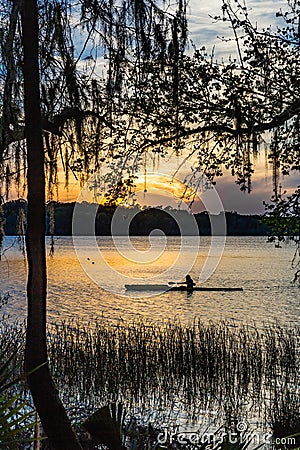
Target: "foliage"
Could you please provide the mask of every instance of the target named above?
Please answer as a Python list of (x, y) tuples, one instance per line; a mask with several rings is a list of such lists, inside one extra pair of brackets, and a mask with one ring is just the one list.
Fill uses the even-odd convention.
[[(299, 161), (299, 77), (298, 72), (299, 46), (294, 43), (299, 40), (296, 22), (299, 17), (299, 9), (292, 9), (292, 1), (289, 6), (295, 16), (294, 41), (289, 41), (282, 37), (287, 30), (283, 27), (275, 34), (268, 30), (260, 30), (251, 23), (246, 7), (237, 1), (233, 2), (223, 2), (223, 17), (215, 16), (215, 20), (227, 21), (233, 27), (239, 58), (220, 63), (208, 56), (204, 47), (195, 50), (192, 55), (182, 54), (178, 63), (179, 76), (176, 88), (176, 100), (174, 104), (172, 70), (166, 66), (162, 72), (155, 60), (147, 65), (148, 75), (143, 80), (131, 125), (130, 132), (135, 142), (141, 145), (140, 151), (155, 152), (164, 156), (168, 150), (184, 155), (194, 156), (194, 169), (205, 173), (210, 180), (222, 175), (224, 169), (230, 169), (242, 190), (251, 190), (251, 176), (254, 170), (254, 162), (258, 152), (269, 147), (268, 156), (273, 165), (274, 190), (278, 192), (279, 182), (279, 171), (286, 175), (300, 167)], [(128, 107), (136, 98), (128, 93)]]
[[(266, 212), (263, 219), (265, 224), (271, 229), (271, 233), (269, 237), (269, 241), (277, 241), (278, 243), (285, 241), (289, 242), (290, 241), (294, 242), (296, 246), (295, 253), (293, 260), (293, 264), (296, 269), (299, 265), (300, 259), (300, 187), (291, 195), (280, 194), (279, 196), (273, 198), (273, 202), (270, 204), (265, 204)], [(298, 269), (295, 274), (294, 282), (300, 282), (300, 272)]]
[[(92, 172), (100, 167), (105, 159), (113, 159), (118, 157), (117, 135), (114, 130), (124, 130), (126, 115), (123, 105), (123, 88), (128, 80), (128, 67), (134, 67), (140, 81), (143, 77), (144, 65), (153, 58), (163, 65), (174, 59), (179, 40), (182, 48), (186, 40), (185, 1), (178, 1), (178, 11), (170, 9), (166, 1), (162, 10), (155, 2), (146, 0), (128, 1), (93, 2), (82, 0), (80, 2), (48, 1), (39, 3), (40, 35), (41, 100), (45, 150), (45, 167), (48, 178), (50, 193), (56, 184), (58, 163), (61, 158), (67, 181), (71, 171), (81, 181)], [(19, 29), (19, 2), (2, 2), (0, 17), (2, 40), (0, 51), (3, 74), (0, 85), (2, 117), (0, 123), (0, 155), (1, 179), (9, 190), (13, 179), (22, 193), (23, 179), (20, 171), (26, 167), (26, 151), (24, 146), (22, 65), (23, 51)]]
[[(23, 400), (21, 391), (23, 390), (19, 382), (24, 378), (16, 375), (17, 367), (20, 363), (19, 358), (20, 350), (16, 345), (20, 337), (19, 332), (10, 327), (9, 329), (2, 323), (1, 330), (0, 377), (0, 448), (16, 450), (25, 445), (35, 441), (34, 432), (37, 424), (35, 411), (27, 400)], [(2, 336), (4, 329), (6, 332), (6, 336)]]
[[(42, 84), (41, 88), (45, 151), (50, 197), (55, 193), (52, 187), (58, 184), (57, 171), (61, 157), (67, 183), (71, 173), (81, 182), (107, 162), (113, 171), (108, 176), (110, 197), (123, 195), (134, 187), (134, 172), (148, 160), (157, 161), (173, 151), (185, 157), (192, 157), (194, 172), (204, 172), (211, 183), (227, 169), (231, 170), (242, 190), (251, 190), (251, 178), (257, 153), (268, 148), (268, 157), (273, 166), (274, 189), (278, 194), (280, 170), (285, 175), (299, 169), (299, 77), (298, 70), (299, 48), (298, 22), (300, 13), (297, 1), (289, 0), (284, 11), (277, 13), (277, 20), (281, 19), (281, 25), (276, 32), (270, 28), (262, 30), (252, 23), (244, 3), (223, 1), (222, 15), (212, 17), (231, 26), (238, 56), (221, 62), (207, 54), (205, 47), (194, 48), (193, 52), (184, 52), (187, 39), (186, 5), (179, 0), (177, 11), (170, 9), (161, 10), (153, 2), (141, 1), (120, 3), (112, 1), (98, 5), (82, 0), (78, 3), (46, 2), (40, 5), (40, 45)], [(20, 184), (20, 174), (18, 169), (25, 154), (22, 141), (18, 140), (18, 133), (23, 133), (19, 61), (23, 58), (16, 27), (13, 47), (8, 32), (3, 31), (2, 58), (7, 71), (3, 83), (2, 179), (10, 185), (13, 177)], [(13, 21), (13, 9), (10, 17), (2, 12), (2, 24)], [(7, 143), (15, 140), (14, 157), (8, 149)], [(4, 103), (8, 88), (12, 94), (9, 104)], [(9, 72), (13, 74), (11, 85), (7, 84)], [(15, 59), (8, 58), (9, 45)], [(116, 185), (115, 179), (124, 181)]]
[[(131, 235), (147, 235), (159, 225), (166, 235), (180, 235), (180, 230), (176, 224), (189, 214), (187, 211), (169, 208), (157, 208), (145, 207), (141, 208), (137, 205), (134, 209), (135, 215), (130, 224), (129, 231)], [(68, 236), (72, 235), (72, 219), (75, 203), (67, 203), (51, 202), (51, 208), (47, 204), (46, 213), (46, 231), (47, 235)], [(225, 212), (226, 220), (227, 236), (265, 236), (269, 230), (268, 227), (259, 222), (261, 216), (255, 215), (241, 215), (234, 212)], [(26, 224), (26, 203), (18, 201), (11, 201), (4, 204), (5, 230), (6, 235), (13, 236), (17, 234), (18, 217), (23, 216)], [(111, 235), (111, 221), (116, 209), (115, 207), (102, 205), (98, 207), (95, 223), (95, 229), (96, 235), (103, 236)], [(194, 214), (201, 235), (211, 235), (211, 230), (210, 220), (207, 213)], [(120, 206), (118, 208), (124, 208), (124, 215), (129, 212), (127, 208)], [(19, 211), (23, 211), (22, 216)], [(84, 209), (82, 213), (84, 216)]]
[(22, 401), (20, 394), (14, 396), (10, 395), (4, 395), (0, 397), (0, 448), (3, 448), (11, 450), (18, 450), (22, 444), (24, 447), (25, 445), (36, 441), (37, 439), (33, 437), (35, 428), (37, 424), (34, 411), (27, 401)]

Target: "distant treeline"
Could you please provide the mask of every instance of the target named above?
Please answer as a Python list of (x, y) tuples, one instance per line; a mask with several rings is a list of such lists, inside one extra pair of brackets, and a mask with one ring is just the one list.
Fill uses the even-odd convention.
[[(133, 211), (124, 207), (121, 211), (120, 220), (128, 221), (128, 215), (134, 216), (130, 223), (129, 231), (130, 235), (149, 235), (151, 231), (159, 229), (167, 235), (176, 236), (180, 236), (180, 231), (178, 223), (184, 223), (189, 215), (188, 211), (173, 209), (169, 207), (163, 208), (150, 208), (141, 209), (136, 206)], [(226, 212), (227, 235), (234, 236), (265, 236), (271, 231), (265, 224), (261, 222), (261, 216), (257, 215), (241, 215), (235, 212)], [(45, 212), (47, 233), (49, 236), (51, 230), (50, 221), (54, 230), (54, 235), (64, 236), (68, 236), (72, 235), (72, 219), (75, 202), (71, 203), (53, 203), (51, 208), (48, 204)], [(14, 235), (18, 234), (18, 229), (22, 231), (22, 222), (25, 218), (25, 230), (26, 228), (26, 215), (27, 205), (25, 201), (19, 200), (5, 203), (3, 208), (5, 224), (4, 225), (4, 231), (6, 235)], [(99, 206), (96, 214), (95, 227), (96, 235), (103, 236), (111, 236), (111, 223), (116, 207), (103, 206)], [(211, 235), (211, 230), (210, 218), (208, 212), (202, 212), (194, 215), (197, 223), (200, 235)], [(82, 207), (83, 221), (84, 221), (85, 210), (88, 218), (90, 205), (87, 204)], [(221, 224), (222, 220), (221, 214), (213, 217), (216, 224), (218, 230), (218, 220)]]

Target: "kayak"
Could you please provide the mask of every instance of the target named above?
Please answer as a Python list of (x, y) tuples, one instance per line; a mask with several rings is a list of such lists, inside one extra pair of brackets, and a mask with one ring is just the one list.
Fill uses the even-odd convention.
[(227, 287), (204, 287), (196, 286), (191, 289), (186, 286), (172, 286), (165, 284), (149, 285), (135, 284), (131, 285), (126, 283), (125, 288), (128, 291), (189, 291), (187, 292), (196, 291), (243, 291), (243, 288)]

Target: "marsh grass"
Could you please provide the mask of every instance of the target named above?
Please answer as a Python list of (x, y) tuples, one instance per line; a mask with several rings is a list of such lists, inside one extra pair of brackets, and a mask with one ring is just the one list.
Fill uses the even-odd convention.
[[(9, 376), (7, 379), (7, 383), (13, 379), (19, 378), (22, 373), (23, 365), (23, 354), (25, 338), (25, 331), (24, 324), (20, 323), (12, 323), (6, 314), (1, 314), (1, 307), (7, 303), (3, 301), (3, 297), (0, 296), (0, 364), (6, 361), (10, 361), (6, 368), (6, 376), (9, 372)], [(18, 391), (22, 384), (23, 383), (18, 383)], [(3, 375), (0, 371), (0, 378)]]
[(159, 410), (162, 415), (177, 411), (181, 417), (193, 421), (214, 411), (227, 420), (249, 417), (263, 424), (268, 424), (280, 431), (280, 427), (286, 432), (294, 430), (295, 424), (299, 423), (299, 329), (282, 326), (277, 323), (259, 328), (254, 325), (237, 325), (231, 322), (205, 323), (198, 320), (187, 326), (175, 320), (160, 324), (147, 323), (140, 320), (128, 325), (99, 321), (83, 326), (78, 322), (55, 324), (49, 330), (51, 367), (64, 400), (67, 404), (84, 404), (88, 410), (111, 401), (121, 401), (129, 408), (138, 407), (142, 410)]

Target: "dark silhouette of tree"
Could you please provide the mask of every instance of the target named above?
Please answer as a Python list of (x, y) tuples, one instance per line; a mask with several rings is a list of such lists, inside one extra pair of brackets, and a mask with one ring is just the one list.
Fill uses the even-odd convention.
[(26, 246), (28, 266), (28, 280), (27, 287), (28, 307), (25, 355), (25, 370), (28, 374), (27, 379), (33, 400), (44, 428), (53, 448), (58, 449), (80, 449), (81, 447), (73, 431), (65, 410), (59, 398), (49, 370), (47, 355), (46, 324), (46, 291), (47, 285), (45, 243), (45, 186), (44, 163), (44, 151), (42, 135), (39, 88), (38, 17), (38, 12), (36, 0), (28, 0), (22, 4), (21, 14), (22, 34), (24, 53), (23, 69), (24, 83), (24, 101), (25, 131), (27, 158), (27, 180), (28, 196)]
[[(299, 46), (299, 8), (294, 0), (287, 1), (287, 11), (277, 13), (283, 22), (281, 27), (274, 32), (270, 29), (261, 30), (252, 24), (246, 7), (238, 2), (223, 1), (222, 14), (213, 19), (227, 22), (233, 30), (233, 38), (237, 46), (237, 56), (221, 62), (207, 55), (204, 46), (190, 54), (184, 52), (187, 35), (184, 3), (179, 0), (177, 12), (171, 17), (161, 12), (152, 2), (139, 1), (120, 4), (111, 2), (99, 5), (85, 0), (81, 0), (80, 4), (69, 10), (60, 2), (47, 2), (40, 6), (41, 26), (40, 46), (42, 66), (41, 94), (42, 100), (42, 122), (46, 152), (47, 171), (50, 191), (57, 181), (57, 169), (59, 158), (63, 160), (67, 182), (71, 173), (82, 182), (106, 161), (114, 162), (115, 179), (126, 178), (128, 188), (133, 187), (134, 172), (145, 160), (145, 154), (153, 159), (163, 156), (169, 151), (194, 158), (196, 170), (204, 172), (210, 181), (223, 174), (223, 168), (231, 170), (242, 190), (250, 191), (255, 157), (260, 150), (268, 147), (268, 158), (273, 164), (274, 195), (278, 192), (280, 169), (284, 175), (299, 169), (299, 79), (298, 72)], [(23, 132), (22, 119), (17, 104), (4, 107), (3, 120), (9, 118), (10, 127), (3, 128), (1, 149)], [(18, 72), (7, 52), (6, 63), (17, 82)], [(13, 170), (7, 163), (1, 176), (11, 182)], [(71, 31), (69, 25), (72, 14), (78, 17), (78, 26)], [(5, 92), (10, 92), (15, 83), (5, 83)], [(75, 44), (79, 38), (85, 42), (79, 51)], [(123, 191), (124, 185), (116, 186), (112, 181), (112, 189)], [(12, 42), (7, 35), (7, 49)], [(17, 160), (23, 155), (20, 147)], [(104, 71), (102, 62), (108, 62)]]
[(295, 243), (296, 247), (292, 264), (296, 270), (294, 278), (294, 283), (300, 283), (299, 269), (300, 261), (300, 187), (298, 187), (293, 194), (287, 196), (286, 192), (281, 192), (276, 196), (274, 195), (271, 203), (265, 204), (265, 209), (266, 211), (263, 218), (265, 224), (270, 228), (269, 239), (271, 242), (275, 242), (275, 245), (279, 247), (281, 243), (286, 241)]
[[(26, 248), (28, 264), (28, 282), (27, 286), (28, 308), (25, 361), (28, 383), (35, 405), (52, 448), (68, 450), (81, 448), (57, 392), (48, 367), (46, 332), (46, 292), (47, 286), (45, 244), (45, 224), (46, 182), (51, 200), (57, 180), (57, 164), (60, 156), (68, 180), (68, 172), (80, 169), (83, 177), (90, 175), (90, 167), (97, 169), (102, 158), (103, 148), (97, 144), (86, 146), (87, 136), (94, 136), (94, 142), (101, 142), (105, 138), (112, 140), (113, 118), (122, 84), (122, 64), (140, 64), (150, 59), (154, 53), (159, 52), (162, 62), (168, 40), (167, 33), (175, 19), (161, 10), (151, 1), (138, 0), (134, 2), (126, 1), (121, 4), (112, 1), (103, 3), (84, 0), (80, 3), (50, 1), (39, 4), (34, 0), (23, 2), (16, 0), (1, 6), (1, 63), (4, 75), (1, 80), (0, 169), (1, 180), (6, 182), (6, 196), (13, 181), (19, 190), (25, 179), (28, 199), (26, 241)], [(89, 80), (85, 71), (80, 71), (77, 67), (86, 48), (98, 37), (97, 49), (104, 48), (108, 53), (108, 72), (105, 81)], [(72, 21), (79, 15), (79, 26), (85, 29), (86, 35), (82, 50), (76, 57), (74, 42), (79, 35), (73, 33)], [(184, 4), (179, 1), (179, 13), (184, 16)], [(93, 59), (93, 54), (83, 60)], [(171, 42), (175, 38), (170, 31)], [(109, 145), (103, 149), (109, 153)], [(90, 73), (96, 73), (93, 67)], [(144, 71), (140, 68), (140, 77)]]
[[(133, 89), (137, 97), (149, 63), (153, 58), (159, 62), (161, 67), (175, 65), (172, 48), (185, 45), (186, 39), (185, 5), (182, 0), (178, 1), (178, 12), (173, 14), (162, 11), (153, 1), (146, 0), (126, 1), (94, 2), (82, 0), (78, 2), (49, 1), (39, 4), (39, 43), (41, 78), (41, 108), (47, 179), (49, 193), (57, 181), (57, 167), (60, 159), (65, 170), (67, 182), (71, 172), (81, 181), (102, 165), (104, 160), (117, 159), (120, 153), (126, 155), (127, 149), (118, 144), (119, 133), (124, 135), (121, 145), (131, 137), (129, 127), (123, 123), (134, 114), (136, 104), (125, 104), (128, 89)], [(21, 168), (27, 165), (23, 142), (24, 130), (22, 103), (22, 43), (18, 28), (18, 11), (8, 3), (7, 8), (2, 14), (4, 23), (9, 25), (10, 33), (3, 32), (3, 42), (1, 56), (5, 69), (2, 84), (2, 109), (0, 143), (1, 179), (9, 184), (14, 180), (22, 188)], [(174, 33), (174, 22), (180, 31)], [(13, 150), (9, 144), (14, 143)]]
[[(186, 54), (180, 47), (171, 51), (169, 62), (162, 69), (159, 62), (154, 59), (148, 62), (146, 70), (139, 86), (138, 99), (132, 82), (124, 98), (125, 110), (134, 103), (135, 107), (130, 124), (130, 133), (124, 134), (123, 130), (119, 133), (118, 144), (126, 147), (127, 152), (141, 155), (146, 153), (152, 157), (174, 151), (184, 157), (193, 157), (195, 170), (204, 173), (212, 183), (226, 169), (230, 169), (241, 189), (250, 192), (255, 159), (259, 151), (268, 151), (268, 159), (273, 165), (274, 196), (279, 194), (280, 174), (287, 175), (300, 169), (300, 158), (299, 143), (300, 139), (299, 116), (300, 110), (299, 93), (299, 33), (300, 11), (297, 1), (287, 1), (286, 10), (276, 13), (282, 24), (275, 32), (270, 29), (261, 30), (251, 22), (246, 6), (237, 1), (223, 1), (223, 16), (215, 16), (214, 20), (227, 22), (233, 31), (233, 38), (237, 47), (236, 58), (230, 56), (227, 61), (219, 61), (207, 55), (205, 47), (196, 50), (191, 54)], [(133, 74), (127, 78), (134, 81), (135, 68), (130, 68)], [(171, 63), (174, 58), (175, 70)]]

